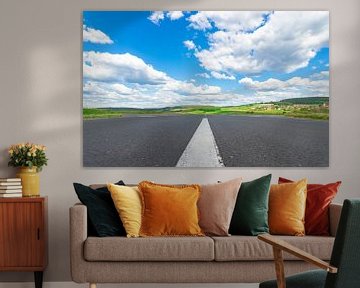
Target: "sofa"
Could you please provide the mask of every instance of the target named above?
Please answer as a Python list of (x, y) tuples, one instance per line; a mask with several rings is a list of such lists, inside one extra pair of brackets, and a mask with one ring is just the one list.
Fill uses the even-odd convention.
[[(275, 275), (272, 248), (254, 236), (204, 237), (157, 237), (137, 238), (115, 237), (92, 237), (88, 235), (87, 208), (81, 204), (75, 204), (70, 210), (70, 243), (71, 273), (73, 281), (80, 283), (90, 283), (90, 287), (96, 287), (96, 283), (257, 283), (269, 279), (273, 279)], [(329, 212), (330, 222), (330, 236), (278, 236), (282, 239), (326, 261), (330, 258), (342, 206), (338, 204), (331, 204)], [(284, 253), (286, 275), (312, 269), (311, 265), (297, 259), (290, 255)]]

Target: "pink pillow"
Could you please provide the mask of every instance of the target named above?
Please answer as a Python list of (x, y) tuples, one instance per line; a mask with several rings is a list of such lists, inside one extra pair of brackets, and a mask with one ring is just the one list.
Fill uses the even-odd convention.
[(242, 178), (238, 178), (223, 183), (204, 185), (200, 185), (201, 191), (198, 206), (200, 217), (199, 224), (204, 233), (208, 235), (221, 236), (229, 236), (228, 229), (229, 231), (230, 224), (238, 193), (242, 182)]

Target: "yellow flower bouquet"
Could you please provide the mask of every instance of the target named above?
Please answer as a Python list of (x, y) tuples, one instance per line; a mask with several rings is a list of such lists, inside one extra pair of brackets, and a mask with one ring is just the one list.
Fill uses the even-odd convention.
[(43, 145), (39, 145), (32, 143), (22, 143), (9, 146), (8, 152), (10, 156), (10, 161), (8, 162), (8, 166), (19, 167), (30, 167), (28, 168), (36, 167), (37, 171), (40, 172), (43, 166), (46, 166), (48, 160), (45, 153), (46, 147)]

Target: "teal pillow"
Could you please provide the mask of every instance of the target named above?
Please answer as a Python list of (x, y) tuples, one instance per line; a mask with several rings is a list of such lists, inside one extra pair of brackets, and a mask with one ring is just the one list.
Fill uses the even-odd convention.
[(268, 220), (268, 204), (270, 184), (272, 174), (267, 175), (249, 182), (242, 182), (237, 198), (229, 229), (229, 233), (233, 235), (250, 235), (255, 236), (264, 233), (269, 233)]

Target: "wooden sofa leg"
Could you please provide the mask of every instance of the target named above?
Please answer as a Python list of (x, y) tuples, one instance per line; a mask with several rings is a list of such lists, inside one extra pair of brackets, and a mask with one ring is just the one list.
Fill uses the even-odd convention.
[(96, 288), (96, 284), (94, 283), (89, 283), (89, 288)]
[(273, 250), (275, 265), (277, 280), (277, 287), (280, 288), (286, 288), (285, 275), (284, 270), (284, 266), (282, 254), (282, 250), (279, 249), (275, 247), (273, 247)]

